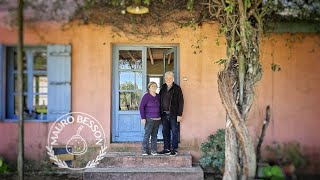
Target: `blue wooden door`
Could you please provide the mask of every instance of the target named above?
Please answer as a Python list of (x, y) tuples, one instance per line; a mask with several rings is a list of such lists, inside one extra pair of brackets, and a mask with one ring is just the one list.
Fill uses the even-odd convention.
[(113, 128), (112, 135), (112, 142), (128, 142), (141, 141), (143, 137), (144, 128), (141, 124), (139, 109), (140, 101), (143, 95), (146, 91), (146, 47), (118, 46), (113, 46), (113, 88), (112, 103), (113, 107), (112, 128)]

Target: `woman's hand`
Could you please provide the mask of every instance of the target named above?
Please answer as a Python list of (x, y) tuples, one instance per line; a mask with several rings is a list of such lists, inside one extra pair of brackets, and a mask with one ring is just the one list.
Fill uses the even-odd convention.
[(141, 124), (144, 125), (146, 124), (146, 119), (141, 119)]

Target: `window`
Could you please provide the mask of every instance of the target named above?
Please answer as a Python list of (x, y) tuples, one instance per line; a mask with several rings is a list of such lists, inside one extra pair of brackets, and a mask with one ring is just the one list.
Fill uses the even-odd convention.
[(139, 110), (139, 107), (140, 101), (142, 97), (142, 76), (143, 72), (142, 67), (142, 51), (140, 50), (120, 50), (119, 53), (119, 82), (119, 110), (122, 111)]
[[(24, 120), (47, 121), (54, 121), (64, 114), (70, 112), (71, 102), (71, 93), (70, 89), (71, 73), (71, 59), (70, 57), (71, 47), (67, 45), (48, 45), (50, 46), (38, 47), (28, 47), (24, 48), (23, 57), (23, 72), (24, 76), (23, 81), (23, 108)], [(2, 72), (0, 80), (0, 119), (13, 120), (18, 119), (17, 79), (17, 47), (5, 47), (0, 45), (0, 69)]]
[[(35, 119), (42, 120), (46, 120), (47, 110), (47, 101), (48, 103), (47, 94), (48, 90), (47, 67), (46, 48), (26, 48), (23, 54), (23, 70), (24, 76), (23, 80), (24, 84), (23, 89), (23, 110), (25, 120)], [(17, 87), (17, 55), (16, 48), (8, 48), (8, 58), (6, 58), (6, 75), (7, 79), (6, 86), (6, 95), (7, 93), (6, 103), (7, 107), (6, 116), (9, 119), (17, 119), (18, 110)]]

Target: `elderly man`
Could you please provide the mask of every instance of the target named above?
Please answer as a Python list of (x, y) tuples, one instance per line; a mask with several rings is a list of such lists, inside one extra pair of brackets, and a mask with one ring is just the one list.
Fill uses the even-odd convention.
[(178, 141), (178, 122), (182, 121), (182, 116), (184, 103), (183, 94), (181, 89), (178, 85), (174, 83), (174, 73), (170, 71), (165, 73), (165, 84), (162, 85), (160, 92), (161, 104), (160, 109), (162, 114), (161, 118), (163, 126), (164, 149), (159, 154), (170, 154), (171, 157), (177, 155)]

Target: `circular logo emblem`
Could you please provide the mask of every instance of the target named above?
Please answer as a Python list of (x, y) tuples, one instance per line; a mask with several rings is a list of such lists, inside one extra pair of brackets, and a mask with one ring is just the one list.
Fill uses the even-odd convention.
[[(80, 112), (72, 112), (62, 116), (55, 121), (51, 127), (48, 136), (46, 149), (51, 161), (56, 165), (61, 168), (66, 168), (76, 170), (87, 168), (91, 168), (96, 167), (103, 158), (106, 153), (107, 148), (105, 134), (103, 128), (99, 122), (92, 116), (88, 114)], [(81, 159), (82, 163), (76, 163), (72, 161), (75, 159)], [(88, 157), (95, 157), (95, 159), (91, 159), (84, 162)], [(99, 151), (93, 150), (87, 150), (91, 148), (92, 149), (99, 149)]]

